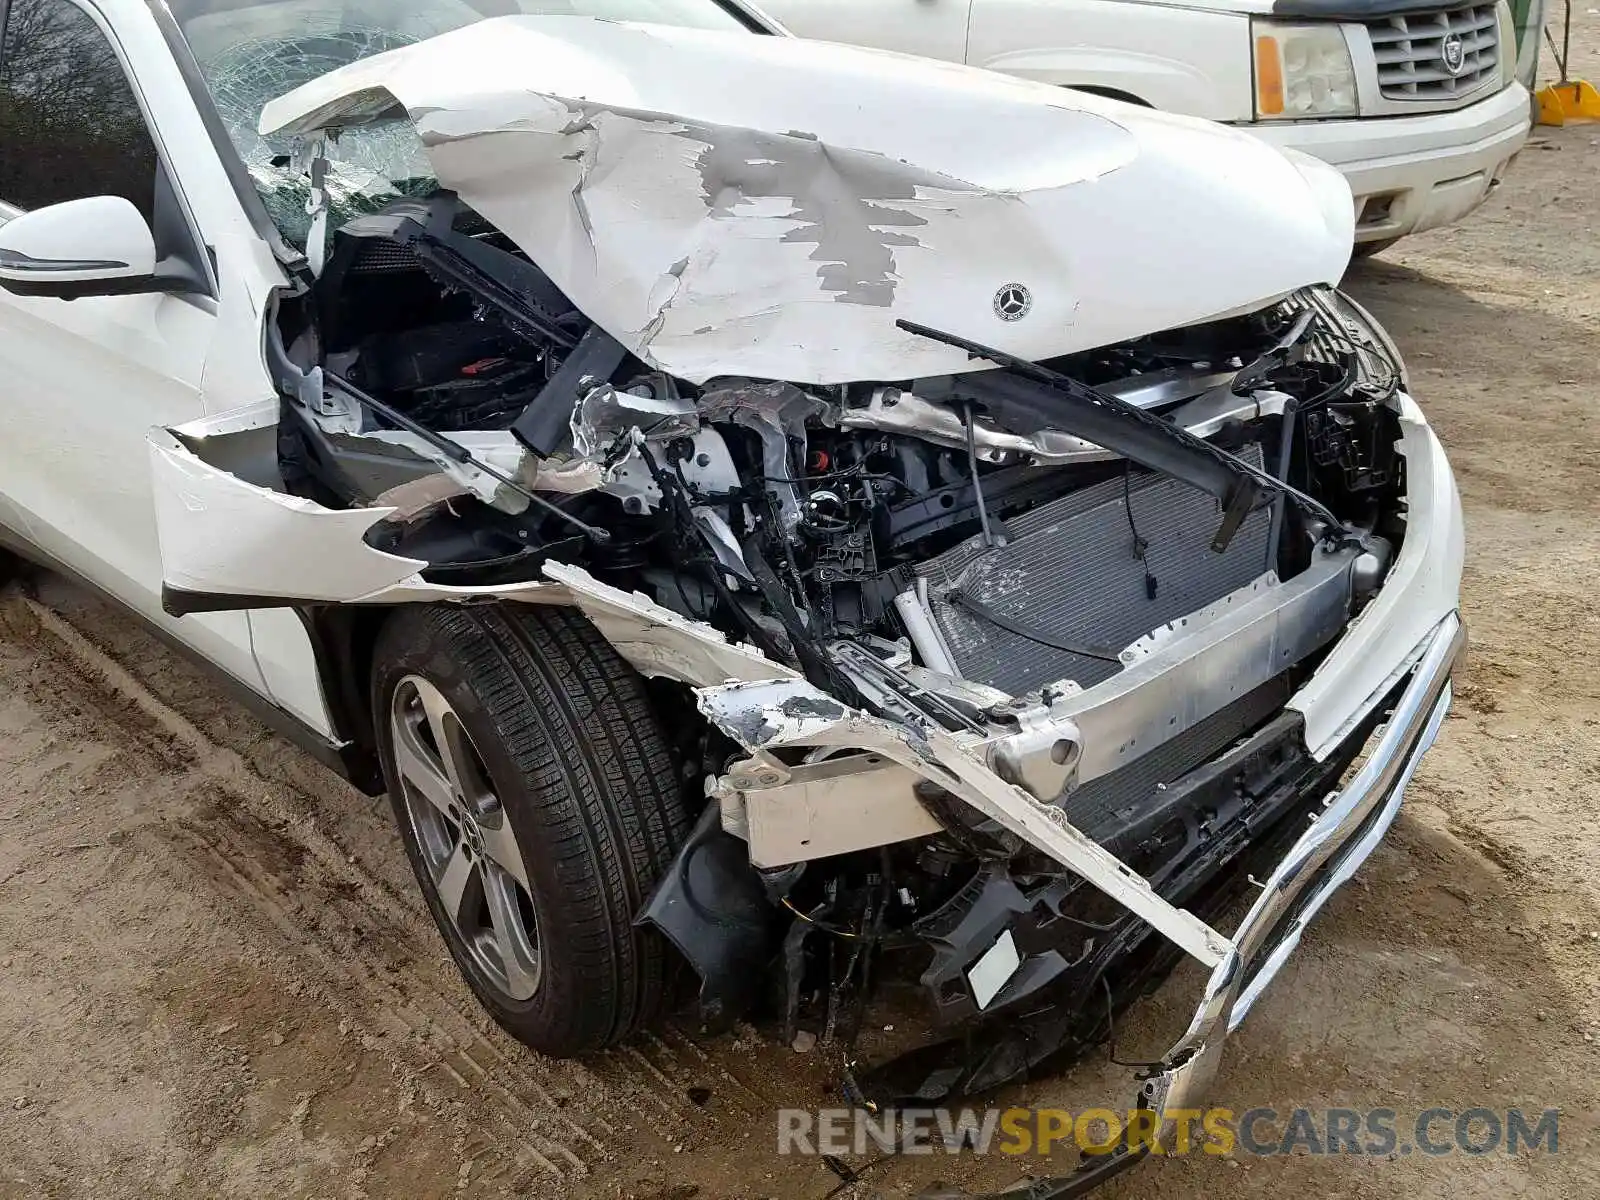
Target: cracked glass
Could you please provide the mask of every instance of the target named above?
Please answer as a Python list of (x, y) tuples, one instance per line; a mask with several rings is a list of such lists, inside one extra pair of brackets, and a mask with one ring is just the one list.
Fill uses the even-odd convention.
[[(172, 7), (226, 129), (278, 229), (293, 246), (304, 250), (311, 219), (306, 210), (310, 180), (292, 164), (293, 138), (263, 137), (255, 130), (265, 103), (338, 67), (492, 17), (513, 14), (579, 16), (736, 31), (749, 27), (715, 0), (346, 0), (269, 0), (254, 4), (237, 0), (178, 0)], [(329, 152), (329, 228), (407, 195), (425, 195), (437, 186), (424, 150), (409, 121), (396, 119), (347, 130)]]

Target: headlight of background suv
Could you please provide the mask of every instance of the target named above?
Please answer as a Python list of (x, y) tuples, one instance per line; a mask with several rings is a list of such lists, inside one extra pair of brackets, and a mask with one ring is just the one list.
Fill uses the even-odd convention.
[(1257, 119), (1303, 119), (1357, 115), (1356, 77), (1342, 26), (1335, 23), (1291, 24), (1255, 19), (1252, 23), (1254, 51), (1256, 111)]

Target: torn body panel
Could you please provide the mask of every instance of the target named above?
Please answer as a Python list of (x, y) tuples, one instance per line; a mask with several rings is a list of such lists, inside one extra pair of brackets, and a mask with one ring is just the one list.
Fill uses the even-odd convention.
[[(1204, 886), (1207, 841), (1218, 862), (1250, 863), (1273, 876), (1279, 897), (1308, 885), (1317, 905), (1367, 855), (1383, 828), (1351, 817), (1355, 801), (1338, 800), (1323, 818), (1320, 805), (1383, 714), (1409, 703), (1394, 690), (1412, 678), (1435, 720), (1377, 743), (1385, 772), (1403, 758), (1407, 777), (1437, 726), (1460, 639), (1449, 597), (1459, 575), (1459, 509), (1436, 442), (1403, 392), (1394, 398), (1398, 449), (1412, 469), (1404, 477), (1408, 532), (1375, 600), (1389, 615), (1376, 626), (1412, 643), (1372, 665), (1348, 615), (1361, 598), (1362, 546), (1324, 546), (1285, 581), (1270, 571), (1236, 591), (1153, 628), (1118, 649), (1112, 675), (1090, 688), (1064, 680), (1020, 698), (930, 669), (899, 665), (911, 698), (933, 694), (969, 718), (964, 728), (941, 727), (933, 705), (911, 714), (850, 705), (795, 675), (761, 677), (762, 657), (747, 654), (734, 673), (720, 661), (657, 668), (658, 650), (624, 652), (646, 673), (666, 673), (695, 687), (702, 713), (743, 752), (707, 783), (724, 831), (747, 842), (751, 864), (769, 877), (880, 846), (1010, 834), (1133, 916), (1106, 943), (1097, 971), (1153, 937), (1214, 968), (1213, 987), (1196, 1018), (1206, 1057), (1182, 1043), (1168, 1058), (1170, 1087), (1188, 1096), (1215, 1064), (1215, 1049), (1292, 949), (1292, 935), (1242, 983), (1223, 968), (1267, 936), (1260, 915), (1246, 933), (1226, 936), (1182, 899), (1217, 900)], [(1093, 835), (1072, 816), (1091, 787), (1131, 772), (1240, 707), (1279, 715), (1243, 739), (1212, 741), (1218, 757), (1189, 771), (1154, 776), (1157, 797), (1145, 815), (1099, 811)], [(1065, 959), (1025, 948), (1004, 978), (949, 1011), (1000, 1011), (1069, 978)], [(946, 957), (927, 985), (948, 995), (995, 932), (975, 915), (956, 928), (979, 934), (926, 933)], [(1130, 863), (1138, 839), (1194, 804), (1201, 819), (1185, 854), (1142, 871)], [(983, 884), (960, 912), (1005, 912), (1033, 946), (1036, 907), (1062, 901), (1020, 891), (1003, 872), (994, 877), (1010, 901)], [(1270, 855), (1293, 843), (1306, 818), (1314, 822), (1293, 853), (1312, 845), (1342, 864), (1334, 881), (1306, 883)], [(1289, 700), (1256, 698), (1285, 683), (1284, 668), (1320, 658)], [(992, 1064), (961, 1067), (961, 1086), (989, 1086), (1007, 1077)], [(1067, 1023), (1053, 1033), (1035, 1028), (1029, 1047), (1080, 1045)], [(611, 595), (632, 622), (649, 622), (645, 597)], [(649, 635), (683, 645), (691, 627), (662, 622)], [(1388, 775), (1381, 805), (1391, 818), (1405, 779)], [(1237, 1001), (1221, 1019), (1215, 997), (1224, 990)], [(578, 596), (585, 600), (571, 574), (558, 574)], [(1350, 786), (1367, 795), (1366, 774)], [(1160, 1111), (1161, 1095), (1144, 1096)]]
[(772, 661), (754, 646), (730, 643), (726, 636), (706, 623), (689, 620), (638, 593), (628, 594), (597, 581), (583, 569), (550, 562), (543, 569), (545, 577), (561, 587), (574, 603), (636, 669), (646, 676), (666, 678), (700, 687), (715, 682), (784, 679), (796, 678), (796, 673), (783, 663)]
[(271, 486), (276, 477), (275, 444), (278, 404), (269, 403), (176, 427), (153, 430), (147, 435), (164, 587), (182, 611), (200, 611), (208, 607), (266, 607), (312, 601), (371, 604), (492, 598), (560, 602), (566, 598), (560, 585), (540, 580), (494, 587), (439, 584), (422, 578), (426, 560), (385, 552), (366, 540), (374, 526), (396, 514), (393, 507), (334, 509)]
[[(701, 390), (630, 364), (563, 397), (570, 438), (551, 458), (526, 450), (531, 486), (547, 472), (589, 472), (558, 514), (507, 514), (446, 469), (341, 509), (285, 491), (270, 409), (151, 435), (169, 579), (192, 591), (270, 596), (362, 603), (495, 599), (574, 604), (641, 674), (688, 691), (664, 701), (695, 736), (705, 806), (693, 835), (636, 917), (666, 933), (702, 975), (702, 1016), (721, 1026), (753, 1003), (764, 964), (783, 961), (788, 1022), (804, 1019), (811, 978), (831, 971), (828, 1029), (854, 970), (814, 941), (838, 936), (929, 955), (919, 979), (936, 1018), (965, 1031), (850, 1083), (851, 1094), (885, 1098), (987, 1088), (1102, 1037), (1101, 1020), (1184, 955), (1207, 965), (1213, 982), (1192, 1034), (1164, 1063), (1156, 1109), (1213, 1071), (1221, 1040), (1287, 955), (1295, 934), (1226, 933), (1217, 914), (1243, 878), (1271, 875), (1281, 896), (1327, 895), (1292, 872), (1285, 850), (1353, 871), (1399, 796), (1320, 809), (1383, 716), (1402, 712), (1418, 672), (1449, 672), (1430, 635), (1448, 620), (1459, 566), (1459, 507), (1441, 454), (1389, 364), (1372, 369), (1336, 314), (1300, 297), (1241, 324), (1174, 335), (1191, 361), (1235, 363), (1227, 380), (1161, 381), (1152, 408), (1230, 472), (1262, 472), (1315, 492), (1315, 506), (1291, 505), (1287, 487), (1218, 537), (1228, 506), (1180, 479), (1071, 442), (1071, 420), (1042, 436), (985, 413), (983, 454), (972, 409), (938, 401), (935, 384), (904, 389), (932, 414), (924, 439), (915, 407), (903, 431), (881, 384), (824, 391), (723, 375)], [(507, 520), (531, 551), (494, 583), (495, 566), (436, 554), (426, 525), (446, 518), (450, 535)], [(1256, 381), (1250, 346), (1276, 347), (1286, 332), (1303, 342)], [(567, 535), (580, 517), (608, 528), (603, 544)], [(1417, 736), (1382, 752), (1413, 763), (1425, 738)], [(1129, 368), (1064, 362), (1098, 380)], [(1259, 965), (1239, 964), (1271, 940)]]
[[(1233, 130), (982, 72), (854, 47), (563, 17), (501, 17), (358, 62), (275, 99), (262, 113), (262, 130), (306, 134), (409, 114), (440, 180), (512, 239), (581, 310), (647, 364), (698, 384), (721, 373), (814, 384), (917, 378), (976, 369), (963, 352), (907, 334), (897, 319), (971, 333), (1033, 361), (1258, 307), (1312, 281), (1336, 281), (1348, 258), (1353, 218), (1344, 181), (1320, 162), (1288, 158)], [(1026, 311), (1000, 311), (997, 296), (1020, 285)]]

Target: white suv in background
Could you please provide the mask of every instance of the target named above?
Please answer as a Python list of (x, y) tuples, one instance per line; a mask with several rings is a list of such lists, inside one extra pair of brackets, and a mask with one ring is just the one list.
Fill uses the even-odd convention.
[(765, 7), (800, 36), (854, 43), (954, 61), (1248, 128), (1274, 144), (1310, 153), (1342, 169), (1355, 196), (1357, 253), (1373, 253), (1403, 235), (1455, 222), (1482, 202), (1526, 139), (1530, 125), (1529, 95), (1518, 79), (1517, 39), (1507, 3), (1410, 0), (1191, 0), (1181, 5), (1133, 0), (767, 0)]

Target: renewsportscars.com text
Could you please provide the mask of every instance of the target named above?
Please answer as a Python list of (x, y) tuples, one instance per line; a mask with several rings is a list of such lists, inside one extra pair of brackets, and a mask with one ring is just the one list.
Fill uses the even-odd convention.
[(1283, 1111), (1264, 1107), (1237, 1110), (1217, 1107), (1169, 1112), (1173, 1135), (1162, 1144), (1156, 1114), (1150, 1110), (976, 1109), (903, 1109), (873, 1113), (858, 1109), (778, 1110), (777, 1145), (778, 1154), (841, 1155), (891, 1151), (909, 1154), (956, 1153), (1046, 1155), (1057, 1149), (1074, 1148), (1086, 1154), (1107, 1154), (1120, 1147), (1157, 1153), (1268, 1156), (1292, 1154), (1373, 1156), (1559, 1152), (1559, 1109), (1428, 1108), (1411, 1114), (1388, 1108), (1298, 1108)]

